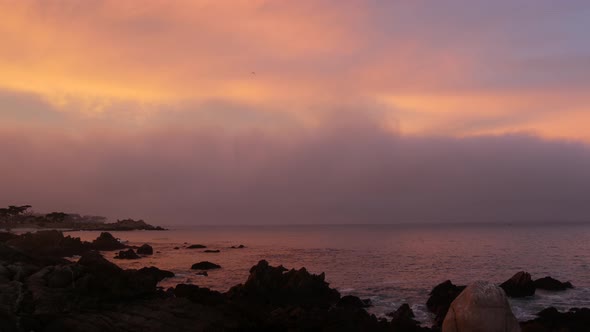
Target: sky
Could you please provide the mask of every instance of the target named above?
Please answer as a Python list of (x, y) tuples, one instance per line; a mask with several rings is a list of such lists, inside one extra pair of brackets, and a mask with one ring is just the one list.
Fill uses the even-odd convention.
[(254, 0), (210, 1), (65, 1), (0, 0), (0, 184), (0, 205), (31, 204), (39, 212), (61, 211), (105, 215), (113, 219), (131, 217), (167, 225), (179, 223), (211, 224), (588, 221), (590, 217), (590, 42), (590, 4), (586, 1), (402, 1), (354, 0), (277, 1)]

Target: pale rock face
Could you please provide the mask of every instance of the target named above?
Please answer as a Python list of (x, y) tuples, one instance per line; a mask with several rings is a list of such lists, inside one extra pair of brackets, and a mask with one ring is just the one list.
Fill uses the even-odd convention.
[(520, 332), (520, 327), (511, 309), (504, 291), (499, 287), (489, 282), (478, 281), (468, 286), (452, 303), (444, 320), (442, 328), (442, 332)]

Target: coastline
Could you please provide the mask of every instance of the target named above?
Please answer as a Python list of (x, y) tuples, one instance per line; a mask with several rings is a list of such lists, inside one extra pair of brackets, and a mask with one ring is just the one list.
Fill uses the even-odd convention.
[[(124, 270), (103, 258), (97, 251), (141, 251), (118, 242), (110, 233), (102, 233), (99, 238), (91, 242), (84, 242), (57, 231), (42, 231), (37, 234), (16, 235), (2, 232), (0, 259), (8, 272), (2, 274), (2, 288), (8, 295), (0, 303), (15, 296), (23, 298), (18, 306), (4, 312), (16, 325), (23, 324), (30, 327), (60, 326), (72, 330), (84, 330), (89, 327), (81, 323), (82, 318), (94, 321), (105, 331), (139, 328), (148, 331), (159, 331), (174, 327), (181, 331), (188, 326), (201, 326), (203, 331), (213, 327), (220, 327), (224, 330), (262, 329), (273, 330), (303, 330), (310, 325), (318, 330), (347, 330), (345, 326), (355, 326), (354, 331), (435, 331), (440, 327), (441, 319), (432, 327), (421, 326), (413, 317), (413, 313), (405, 303), (387, 318), (377, 317), (367, 312), (368, 301), (349, 295), (343, 296), (325, 282), (325, 274), (312, 275), (304, 268), (293, 270), (272, 266), (262, 260), (250, 269), (250, 276), (242, 283), (223, 293), (189, 284), (181, 284), (165, 289), (158, 288), (158, 282), (170, 276), (169, 272), (154, 267), (138, 269)], [(112, 318), (139, 313), (142, 318), (135, 317), (135, 326), (122, 326)], [(542, 317), (532, 322), (521, 322), (524, 331), (542, 331), (531, 327), (542, 323)], [(556, 322), (569, 314), (550, 312)], [(81, 255), (77, 262), (66, 261), (63, 256)], [(430, 300), (446, 306), (452, 301), (451, 296), (442, 302), (438, 299)], [(430, 305), (432, 311), (441, 315), (439, 307)], [(151, 310), (154, 305), (162, 308), (157, 314)], [(206, 317), (192, 311), (208, 312)], [(179, 309), (183, 318), (174, 317)], [(158, 319), (147, 319), (151, 314)], [(570, 321), (574, 322), (579, 318), (574, 316)]]

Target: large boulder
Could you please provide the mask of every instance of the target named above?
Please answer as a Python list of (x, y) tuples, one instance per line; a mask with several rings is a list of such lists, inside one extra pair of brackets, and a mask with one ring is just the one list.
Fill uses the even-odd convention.
[(442, 283), (434, 287), (430, 293), (426, 304), (429, 311), (435, 314), (434, 324), (437, 328), (441, 326), (447, 312), (453, 300), (464, 290), (466, 286), (458, 286), (453, 284), (450, 280), (447, 280)]
[(152, 255), (153, 253), (153, 248), (148, 244), (144, 244), (137, 249), (137, 253), (141, 255)]
[(546, 277), (537, 279), (534, 282), (534, 286), (538, 289), (548, 290), (553, 291), (560, 291), (573, 288), (573, 285), (569, 282), (562, 282), (549, 276)]
[(217, 264), (207, 261), (201, 261), (203, 262), (196, 263), (191, 266), (191, 269), (198, 270), (206, 270), (217, 269), (221, 268), (221, 266)]
[(102, 232), (92, 243), (92, 249), (100, 251), (110, 251), (123, 249), (127, 247), (119, 241), (111, 234), (107, 232)]
[(536, 287), (529, 273), (522, 271), (520, 271), (499, 286), (506, 292), (509, 297), (521, 297), (530, 296), (534, 295)]
[(478, 281), (468, 286), (452, 303), (442, 325), (442, 332), (467, 332), (471, 331), (486, 332), (520, 332), (520, 326), (513, 313), (507, 298), (503, 290), (494, 284), (482, 281)]

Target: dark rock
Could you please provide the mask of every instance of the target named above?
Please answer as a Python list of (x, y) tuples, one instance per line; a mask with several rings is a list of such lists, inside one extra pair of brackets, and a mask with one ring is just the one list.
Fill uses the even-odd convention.
[(7, 245), (17, 248), (25, 252), (39, 256), (60, 256), (58, 257), (79, 255), (90, 250), (88, 243), (82, 241), (78, 238), (73, 238), (69, 236), (64, 237), (62, 232), (54, 230), (45, 230), (32, 233), (26, 233), (6, 241)]
[(117, 274), (123, 270), (113, 263), (104, 258), (99, 252), (95, 251), (90, 251), (81, 256), (77, 263), (78, 265), (82, 266), (86, 269), (92, 273)]
[(49, 273), (45, 274), (44, 278), (45, 278), (48, 287), (53, 288), (62, 288), (70, 286), (81, 274), (81, 270), (72, 265), (64, 265), (60, 266), (56, 266), (51, 268)]
[(510, 297), (521, 297), (530, 296), (534, 295), (535, 291), (535, 285), (531, 278), (530, 274), (521, 270), (508, 280), (501, 284), (500, 286), (506, 293)]
[(186, 298), (193, 302), (206, 305), (217, 305), (226, 302), (226, 298), (220, 293), (216, 291), (213, 291), (207, 288), (201, 288), (195, 285), (179, 284), (174, 288), (174, 296), (182, 298)]
[(262, 303), (278, 306), (289, 305), (329, 307), (334, 305), (340, 300), (340, 294), (334, 289), (329, 288), (329, 284), (325, 280), (325, 274), (315, 275), (311, 274), (304, 268), (297, 270), (293, 269), (288, 271), (283, 266), (275, 267), (270, 266), (267, 261), (263, 260), (250, 269), (250, 274), (245, 284), (233, 287), (228, 293), (228, 296), (240, 300), (247, 300), (251, 302)]
[(0, 232), (0, 241), (1, 243), (5, 243), (7, 241), (18, 237), (19, 236), (15, 234), (10, 232)]
[(573, 308), (566, 312), (559, 312), (554, 306), (543, 310), (537, 314), (538, 318), (520, 324), (522, 332), (551, 332), (555, 331), (564, 332), (568, 332), (587, 331), (590, 326), (590, 308)]
[(138, 274), (149, 275), (153, 276), (157, 281), (158, 282), (159, 282), (166, 278), (170, 278), (175, 276), (175, 275), (172, 271), (161, 270), (157, 268), (152, 266), (153, 267), (145, 267), (138, 270), (137, 271)]
[(94, 250), (105, 251), (109, 251), (122, 249), (127, 248), (127, 246), (118, 241), (115, 237), (111, 234), (107, 232), (102, 232), (99, 237), (92, 242), (92, 247)]
[(172, 248), (175, 250), (179, 250), (181, 248), (177, 247)]
[(205, 250), (202, 252), (207, 253), (218, 253), (221, 251), (219, 250)]
[(386, 315), (392, 318), (391, 323), (390, 323), (394, 331), (421, 331), (423, 330), (420, 326), (419, 322), (414, 319), (415, 315), (410, 307), (407, 303), (404, 303), (395, 311)]
[(141, 255), (152, 255), (153, 253), (153, 249), (150, 245), (146, 244), (144, 244), (137, 249), (137, 253)]
[(534, 281), (534, 285), (537, 289), (541, 289), (555, 291), (559, 291), (573, 288), (573, 285), (569, 282), (562, 282), (558, 280), (548, 276), (547, 277), (541, 278)]
[(199, 244), (193, 244), (195, 245), (191, 245), (186, 248), (188, 249), (200, 249), (207, 248), (206, 246)]
[(343, 297), (337, 302), (336, 306), (341, 307), (367, 308), (371, 306), (370, 300), (368, 299), (362, 300), (356, 296), (348, 295)]
[(450, 280), (446, 280), (446, 281), (434, 287), (430, 293), (426, 304), (429, 311), (435, 314), (434, 326), (441, 327), (448, 310), (453, 300), (464, 290), (466, 286), (457, 286), (453, 284)]
[(124, 251), (119, 251), (119, 253), (113, 258), (118, 259), (140, 259), (141, 257), (137, 255), (133, 249), (129, 249)]
[(201, 261), (203, 262), (196, 263), (192, 265), (191, 269), (200, 270), (206, 270), (217, 269), (221, 268), (221, 266), (217, 264), (206, 261)]

